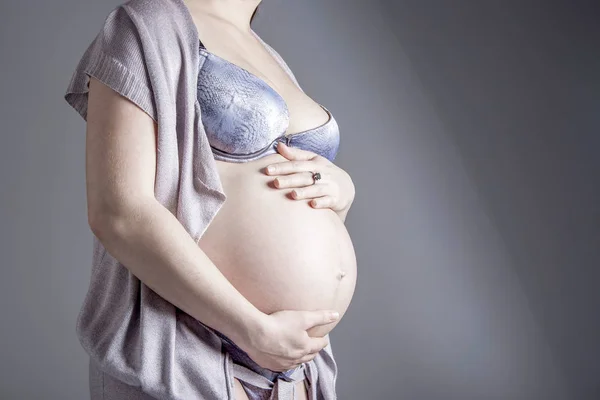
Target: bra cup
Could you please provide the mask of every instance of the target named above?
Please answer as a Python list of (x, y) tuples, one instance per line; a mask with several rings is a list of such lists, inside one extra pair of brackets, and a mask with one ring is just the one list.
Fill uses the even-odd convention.
[(289, 117), (287, 108), (282, 99), (267, 86), (258, 81), (244, 70), (224, 62), (217, 58), (209, 57), (204, 63), (199, 75), (197, 96), (203, 113), (202, 120), (211, 146), (224, 152), (236, 154), (247, 154), (255, 152), (266, 147), (278, 137), (284, 134), (289, 124)]
[(334, 161), (339, 149), (340, 138), (338, 125), (328, 109), (322, 106), (331, 117), (327, 122), (316, 128), (284, 136), (289, 126), (289, 111), (284, 99), (262, 79), (242, 68), (208, 52), (201, 51), (205, 58), (199, 73), (197, 87), (197, 95), (202, 114), (201, 119), (216, 160), (231, 162), (249, 162), (277, 152), (273, 145), (275, 141), (283, 141), (290, 146), (314, 152)]
[(332, 117), (331, 121), (326, 125), (311, 131), (294, 136), (293, 134), (289, 137), (288, 144), (290, 146), (309, 151), (319, 154), (333, 162), (339, 150), (340, 141), (339, 128), (335, 119)]

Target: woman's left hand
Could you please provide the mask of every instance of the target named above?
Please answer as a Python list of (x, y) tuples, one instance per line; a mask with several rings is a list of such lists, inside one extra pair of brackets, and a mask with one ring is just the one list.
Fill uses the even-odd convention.
[[(278, 189), (289, 188), (295, 188), (291, 193), (293, 199), (299, 200), (304, 199), (312, 199), (309, 203), (313, 208), (329, 208), (338, 213), (348, 209), (354, 199), (355, 189), (351, 177), (342, 169), (338, 167), (326, 158), (313, 152), (285, 145), (282, 141), (277, 144), (277, 152), (289, 160), (268, 165), (265, 169), (267, 175), (286, 175), (274, 178), (274, 184)], [(322, 178), (313, 183), (313, 172), (318, 172)]]

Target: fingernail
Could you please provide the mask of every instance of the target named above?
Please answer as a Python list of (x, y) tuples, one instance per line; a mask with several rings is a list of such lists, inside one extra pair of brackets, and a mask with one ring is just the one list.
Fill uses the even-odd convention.
[(334, 320), (339, 318), (339, 313), (337, 312), (332, 312), (331, 314), (331, 318), (334, 319)]

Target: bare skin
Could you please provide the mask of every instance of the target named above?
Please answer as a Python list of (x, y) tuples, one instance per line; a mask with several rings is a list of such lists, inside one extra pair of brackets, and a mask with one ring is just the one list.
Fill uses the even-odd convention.
[[(356, 262), (349, 237), (343, 225), (347, 210), (336, 214), (330, 210), (309, 210), (304, 203), (283, 198), (282, 193), (269, 189), (272, 179), (259, 173), (266, 165), (287, 160), (277, 153), (252, 162), (240, 164), (217, 161), (217, 166), (228, 200), (198, 243), (235, 287), (262, 312), (270, 314), (279, 310), (332, 308), (340, 312), (340, 319), (348, 307), (356, 282)], [(199, 37), (208, 51), (248, 71), (262, 79), (284, 98), (290, 112), (290, 121), (286, 134), (292, 134), (320, 126), (327, 121), (328, 115), (314, 100), (301, 91), (279, 64), (257, 39), (249, 24), (250, 17), (260, 0), (186, 0), (186, 4), (197, 29)], [(324, 336), (334, 329), (336, 322), (307, 329), (311, 336)], [(241, 346), (258, 364), (274, 370), (290, 369), (269, 367), (263, 354)], [(297, 393), (308, 399), (305, 381), (297, 383)], [(236, 378), (236, 397), (243, 399), (248, 398)], [(273, 218), (273, 215), (287, 216), (287, 219)], [(269, 252), (256, 252), (261, 246)], [(231, 243), (236, 243), (236, 248), (232, 252)], [(262, 279), (258, 282), (253, 278), (258, 275)], [(257, 236), (257, 231), (266, 233)], [(266, 254), (263, 258), (258, 253)]]
[(309, 97), (301, 93), (285, 72), (257, 40), (252, 33), (249, 23), (251, 15), (259, 1), (253, 0), (184, 0), (195, 24), (200, 38), (208, 50), (229, 61), (246, 69), (264, 80), (284, 98), (290, 111), (290, 123), (286, 133), (300, 132), (325, 123), (328, 118), (327, 113), (314, 101)]
[[(306, 331), (314, 326), (333, 323), (330, 310), (277, 312), (270, 315), (264, 314), (240, 294), (200, 248), (173, 214), (154, 198), (155, 163), (156, 151), (155, 137), (157, 128), (153, 120), (134, 104), (92, 77), (90, 83), (86, 143), (86, 176), (89, 226), (94, 233), (112, 255), (130, 269), (134, 275), (168, 301), (204, 323), (224, 333), (242, 347), (264, 353), (273, 370), (287, 369), (313, 358), (329, 342), (327, 337), (310, 337)], [(268, 354), (267, 349), (280, 349), (283, 345), (282, 354)]]
[[(232, 282), (225, 265), (215, 265), (218, 254), (210, 242), (219, 232), (219, 224), (208, 230), (203, 244), (196, 244), (177, 219), (154, 198), (154, 190), (157, 124), (137, 106), (92, 77), (89, 94), (86, 149), (86, 174), (89, 224), (95, 234), (111, 254), (125, 265), (142, 281), (164, 298), (197, 319), (227, 335), (262, 366), (277, 371), (286, 370), (313, 359), (328, 342), (326, 335), (340, 319), (330, 317), (330, 311), (344, 311), (349, 301), (348, 295), (322, 307), (293, 308), (269, 307), (250, 294), (246, 297)], [(214, 5), (212, 16), (195, 25), (203, 27), (202, 39), (208, 49), (260, 76), (284, 97), (289, 106), (291, 118), (288, 133), (305, 130), (325, 122), (327, 115), (315, 102), (302, 94), (275, 61), (246, 29), (256, 1), (232, 0), (214, 1), (186, 1), (196, 22), (200, 20), (202, 6)], [(236, 398), (247, 398), (243, 389), (239, 392), (240, 382), (236, 379)], [(225, 185), (229, 183), (224, 168), (232, 167), (219, 162)], [(348, 276), (345, 292), (354, 287), (354, 276)], [(304, 382), (298, 382), (297, 393), (307, 395)], [(281, 156), (272, 154), (271, 161)], [(228, 213), (219, 213), (223, 219)]]

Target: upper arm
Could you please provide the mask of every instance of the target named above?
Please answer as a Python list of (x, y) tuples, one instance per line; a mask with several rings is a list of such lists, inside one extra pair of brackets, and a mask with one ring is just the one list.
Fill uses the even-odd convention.
[(99, 32), (83, 54), (75, 69), (64, 95), (65, 100), (77, 111), (86, 122), (86, 183), (89, 223), (93, 228), (108, 218), (115, 216), (130, 215), (138, 200), (154, 199), (154, 183), (156, 172), (156, 143), (158, 115), (142, 38), (145, 31), (143, 19), (127, 4), (121, 4), (113, 9), (105, 19)]
[(86, 137), (86, 186), (90, 226), (103, 221), (96, 221), (109, 216), (118, 216), (127, 210), (138, 200), (154, 197), (154, 186), (156, 171), (156, 145), (157, 123), (137, 105), (97, 79), (90, 77), (88, 99)]

